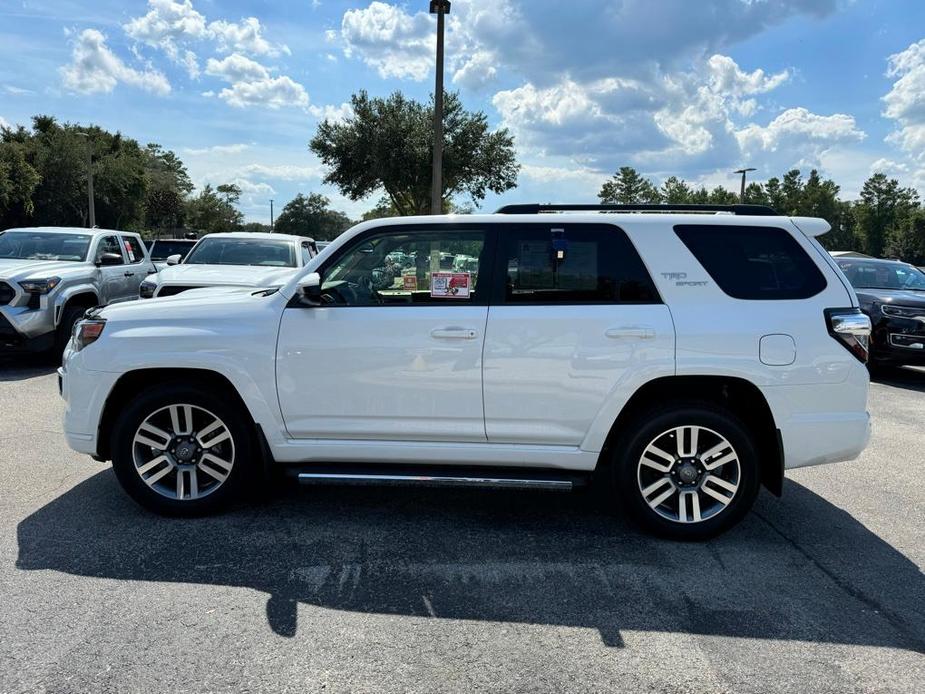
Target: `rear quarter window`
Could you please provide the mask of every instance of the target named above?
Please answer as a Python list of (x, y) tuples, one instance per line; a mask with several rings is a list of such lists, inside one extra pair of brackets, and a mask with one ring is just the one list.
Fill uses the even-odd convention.
[(696, 225), (675, 225), (675, 233), (724, 292), (733, 298), (749, 300), (780, 300), (809, 298), (821, 292), (827, 285), (826, 279), (815, 264), (795, 239), (786, 230), (776, 227), (733, 225)]

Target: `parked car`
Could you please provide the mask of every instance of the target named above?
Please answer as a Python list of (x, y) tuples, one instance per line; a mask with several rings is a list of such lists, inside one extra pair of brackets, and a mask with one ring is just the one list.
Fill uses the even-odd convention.
[(839, 251), (830, 251), (831, 255), (836, 258), (872, 258), (872, 256), (860, 252), (854, 251)]
[(155, 269), (138, 234), (112, 230), (56, 227), (11, 228), (0, 233), (0, 352), (40, 352), (52, 350), (62, 351), (70, 336), (73, 325), (88, 308), (137, 298), (139, 285), (148, 273), (154, 273)]
[(199, 240), (184, 259), (178, 253), (167, 258), (168, 267), (149, 278), (139, 288), (140, 297), (144, 299), (171, 296), (193, 289), (224, 286), (261, 288), (282, 285), (318, 253), (312, 238), (269, 233), (231, 232), (206, 235)]
[(914, 266), (900, 261), (871, 259), (840, 258), (836, 261), (857, 293), (861, 308), (869, 317), (873, 327), (870, 350), (870, 363), (873, 368), (906, 365), (925, 365), (925, 272)]
[(172, 256), (179, 256), (181, 261), (196, 244), (196, 239), (153, 239), (145, 242), (149, 252), (150, 257), (158, 271), (162, 270), (168, 267), (167, 259)]
[[(854, 291), (814, 237), (830, 229), (823, 219), (777, 217), (765, 207), (733, 206), (723, 215), (690, 214), (691, 206), (661, 206), (658, 214), (621, 213), (629, 206), (578, 206), (584, 213), (554, 214), (555, 207), (510, 206), (493, 215), (380, 219), (353, 226), (276, 291), (200, 291), (165, 302), (145, 302), (96, 310), (79, 324), (60, 372), (67, 442), (73, 449), (112, 463), (120, 484), (137, 502), (159, 513), (185, 515), (216, 511), (247, 488), (253, 475), (276, 466), (304, 483), (410, 483), (568, 489), (600, 479), (643, 527), (673, 538), (704, 538), (727, 529), (745, 515), (762, 484), (780, 496), (785, 469), (855, 458), (869, 441), (866, 356), (870, 322), (860, 311)], [(395, 251), (439, 259), (447, 248), (462, 248), (479, 261), (479, 274), (423, 268), (379, 290), (373, 275)]]

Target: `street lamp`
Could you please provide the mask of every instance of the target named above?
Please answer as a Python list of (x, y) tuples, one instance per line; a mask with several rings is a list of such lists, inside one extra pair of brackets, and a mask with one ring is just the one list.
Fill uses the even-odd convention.
[(733, 173), (741, 175), (740, 202), (744, 204), (745, 200), (746, 178), (747, 172), (755, 171), (757, 169), (753, 167), (748, 167), (750, 168), (745, 168), (734, 171)]
[(88, 133), (83, 132), (79, 132), (75, 135), (86, 139), (87, 147), (87, 167), (88, 189), (89, 227), (90, 228), (96, 228), (95, 213), (92, 162), (92, 142)]
[(437, 215), (442, 214), (443, 210), (442, 197), (442, 166), (443, 144), (443, 92), (444, 34), (444, 16), (450, 13), (451, 2), (447, 0), (431, 0), (429, 8), (430, 13), (437, 15), (436, 73), (436, 79), (434, 101), (434, 136), (432, 186), (432, 214)]
[(275, 200), (271, 199), (269, 200), (270, 204), (270, 228), (271, 232), (273, 230), (274, 222), (274, 216), (273, 207), (274, 201)]

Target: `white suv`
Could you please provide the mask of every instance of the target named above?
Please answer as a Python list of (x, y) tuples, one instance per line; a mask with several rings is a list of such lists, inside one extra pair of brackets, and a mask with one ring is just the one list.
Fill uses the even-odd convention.
[(369, 221), (348, 230), (279, 290), (204, 291), (97, 310), (79, 324), (60, 371), (67, 441), (76, 450), (112, 462), (124, 490), (150, 510), (188, 516), (218, 509), (247, 488), (249, 478), (277, 465), (303, 482), (391, 482), (567, 489), (598, 478), (608, 482), (629, 513), (651, 531), (678, 538), (703, 538), (730, 527), (748, 511), (761, 484), (780, 495), (784, 469), (856, 458), (869, 440), (866, 356), (870, 326), (848, 282), (814, 237), (829, 229), (821, 219), (783, 217), (758, 206), (656, 208), (659, 213), (628, 213), (620, 206), (518, 206), (490, 215), (402, 218)]

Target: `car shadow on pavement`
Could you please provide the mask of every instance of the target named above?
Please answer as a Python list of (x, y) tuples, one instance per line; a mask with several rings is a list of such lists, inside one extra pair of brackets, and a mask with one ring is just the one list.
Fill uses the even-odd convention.
[(916, 565), (849, 515), (801, 485), (788, 480), (782, 500), (763, 493), (753, 513), (738, 528), (708, 543), (674, 543), (641, 535), (593, 493), (568, 494), (475, 490), (427, 490), (335, 487), (286, 490), (269, 501), (245, 505), (222, 516), (189, 520), (172, 520), (153, 516), (128, 501), (109, 470), (94, 475), (23, 520), (18, 526), (18, 568), (113, 579), (249, 587), (269, 594), (265, 612), (271, 629), (281, 636), (295, 636), (299, 603), (367, 613), (587, 627), (598, 630), (607, 646), (623, 646), (622, 632), (633, 630), (897, 647), (925, 653), (925, 579)]
[(878, 370), (871, 375), (872, 382), (915, 391), (925, 392), (925, 370), (917, 368), (905, 367), (897, 367), (895, 368)]
[(0, 382), (17, 381), (47, 375), (54, 372), (60, 364), (56, 363), (51, 357), (34, 355), (0, 356)]

